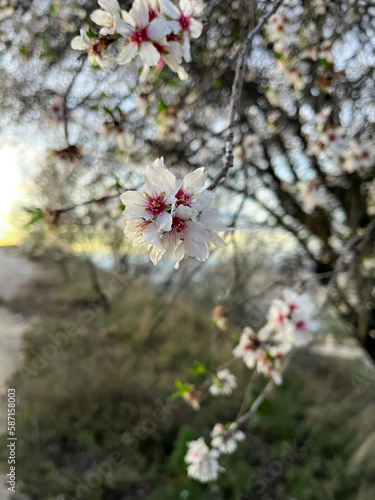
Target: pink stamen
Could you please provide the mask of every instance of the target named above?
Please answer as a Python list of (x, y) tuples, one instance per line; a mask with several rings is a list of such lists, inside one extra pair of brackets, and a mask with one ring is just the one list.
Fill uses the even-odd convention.
[(168, 42), (173, 41), (181, 41), (181, 36), (178, 34), (176, 34), (172, 32), (173, 33), (168, 34), (166, 37), (166, 38)]
[(152, 197), (147, 196), (147, 202), (146, 211), (155, 217), (161, 214), (165, 211), (166, 203), (164, 199), (164, 196), (160, 195), (155, 195)]
[(178, 191), (175, 196), (177, 201), (176, 202), (176, 207), (181, 206), (179, 205), (189, 206), (191, 205), (191, 201), (192, 197), (190, 193), (188, 191), (181, 188)]
[(285, 322), (284, 321), (284, 317), (283, 313), (279, 312), (277, 316), (277, 321), (281, 323)]
[(184, 220), (177, 217), (173, 217), (172, 222), (172, 231), (173, 231), (179, 234), (184, 233), (186, 229), (186, 224)]
[(296, 328), (299, 329), (305, 329), (305, 323), (304, 321), (300, 321), (296, 323)]

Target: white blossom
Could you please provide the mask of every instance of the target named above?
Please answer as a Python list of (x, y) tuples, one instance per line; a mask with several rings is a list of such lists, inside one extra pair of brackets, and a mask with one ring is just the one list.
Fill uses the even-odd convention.
[(214, 427), (210, 435), (213, 438), (211, 442), (211, 446), (218, 449), (222, 454), (231, 454), (236, 451), (237, 447), (237, 443), (245, 440), (245, 434), (241, 431), (233, 429), (233, 425), (226, 429), (222, 424), (218, 423)]
[(216, 376), (213, 377), (212, 384), (209, 389), (210, 394), (214, 396), (225, 395), (230, 396), (232, 392), (237, 386), (237, 380), (235, 376), (228, 370), (230, 369), (225, 368), (217, 372)]
[(263, 352), (261, 346), (261, 342), (258, 337), (253, 331), (250, 327), (245, 327), (241, 336), (239, 344), (235, 347), (233, 351), (233, 355), (237, 358), (242, 358), (247, 367), (251, 369), (255, 367), (257, 359), (260, 353)]
[(85, 31), (86, 30), (80, 29), (80, 35), (76, 37), (71, 41), (71, 45), (72, 49), (81, 51), (83, 50), (88, 53), (88, 59), (90, 64), (95, 66), (99, 66), (106, 71), (110, 71), (112, 64), (105, 53), (107, 46), (106, 42), (101, 40), (90, 38)]
[(202, 437), (195, 441), (187, 442), (188, 450), (184, 461), (189, 464), (187, 468), (188, 476), (202, 483), (212, 482), (217, 480), (220, 472), (225, 472), (224, 468), (220, 466), (217, 459), (220, 455), (219, 451), (215, 449), (210, 450), (210, 449), (206, 444), (203, 437)]

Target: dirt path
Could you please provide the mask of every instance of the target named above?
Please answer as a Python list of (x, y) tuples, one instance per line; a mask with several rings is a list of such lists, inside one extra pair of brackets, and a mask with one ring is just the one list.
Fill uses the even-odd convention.
[[(22, 289), (31, 280), (37, 276), (39, 271), (38, 266), (18, 254), (17, 250), (11, 247), (0, 247), (0, 298), (1, 302), (0, 309), (0, 397), (7, 393), (8, 386), (7, 381), (10, 376), (16, 369), (22, 359), (21, 348), (21, 336), (28, 327), (28, 323), (19, 315), (15, 315), (9, 312), (6, 308), (6, 301), (17, 296), (18, 291)], [(6, 478), (5, 474), (0, 474), (0, 499), (5, 500), (8, 498), (8, 492), (6, 486)], [(0, 433), (4, 432), (7, 425), (6, 418), (6, 409), (2, 398), (2, 403), (0, 410)]]

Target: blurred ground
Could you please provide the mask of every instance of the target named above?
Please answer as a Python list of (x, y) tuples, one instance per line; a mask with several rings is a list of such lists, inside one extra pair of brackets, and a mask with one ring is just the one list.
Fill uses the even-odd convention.
[[(0, 247), (0, 359), (0, 396), (1, 398), (7, 394), (8, 385), (7, 381), (20, 363), (22, 358), (21, 347), (21, 336), (29, 326), (29, 322), (27, 322), (18, 314), (13, 314), (5, 307), (6, 301), (17, 296), (21, 289), (26, 287), (29, 282), (37, 277), (39, 271), (38, 266), (19, 254), (15, 248), (9, 247)], [(1, 474), (0, 479), (0, 498), (5, 499), (8, 495), (7, 487), (5, 489), (6, 480), (5, 475)], [(2, 435), (6, 428), (6, 414), (4, 410), (5, 406), (2, 403), (0, 413), (0, 431)]]
[[(17, 423), (19, 436), (18, 461), (18, 500), (67, 500), (87, 498), (91, 500), (191, 500), (245, 500), (249, 498), (263, 500), (368, 500), (375, 497), (375, 428), (373, 416), (375, 409), (375, 369), (331, 311), (324, 317), (322, 335), (331, 341), (296, 357), (286, 375), (285, 384), (265, 401), (246, 432), (247, 438), (236, 454), (222, 461), (227, 472), (216, 486), (203, 486), (187, 478), (183, 459), (187, 441), (203, 435), (207, 438), (214, 423), (231, 421), (237, 414), (250, 373), (240, 362), (232, 366), (240, 386), (232, 398), (215, 400), (204, 394), (201, 411), (197, 413), (184, 402), (167, 403), (176, 379), (200, 385), (206, 379), (188, 375), (195, 359), (208, 366), (227, 360), (234, 341), (229, 337), (218, 335), (214, 361), (212, 343), (215, 336), (211, 321), (210, 285), (212, 269), (204, 278), (207, 295), (199, 283), (187, 289), (172, 307), (158, 331), (150, 337), (150, 328), (165, 299), (159, 288), (115, 271), (93, 271), (86, 261), (70, 258), (62, 269), (49, 258), (40, 258), (38, 265), (19, 264), (25, 280), (32, 279), (19, 293), (16, 288), (6, 293), (7, 303), (13, 314), (20, 314), (30, 326), (21, 343), (25, 361), (12, 379), (18, 394)], [(260, 377), (254, 384), (250, 400), (254, 399), (265, 383)], [(4, 262), (17, 273), (17, 266), (8, 254)], [(115, 453), (119, 454), (120, 460), (110, 462)]]

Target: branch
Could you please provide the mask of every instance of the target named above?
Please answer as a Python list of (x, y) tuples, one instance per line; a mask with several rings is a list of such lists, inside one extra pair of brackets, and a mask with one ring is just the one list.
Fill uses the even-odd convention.
[(331, 299), (332, 294), (338, 278), (338, 276), (343, 269), (346, 263), (346, 259), (348, 255), (352, 252), (357, 252), (361, 251), (368, 242), (374, 237), (375, 227), (375, 218), (365, 229), (363, 233), (359, 235), (355, 235), (350, 238), (347, 243), (343, 251), (336, 264), (331, 278), (327, 286), (327, 289), (325, 299), (323, 302), (316, 315), (317, 317), (321, 315), (323, 311), (327, 308)]
[(234, 79), (230, 101), (228, 132), (226, 148), (226, 156), (224, 166), (220, 173), (216, 177), (208, 188), (209, 190), (213, 190), (227, 174), (229, 170), (233, 165), (233, 150), (234, 126), (237, 109), (240, 101), (242, 88), (244, 79), (244, 66), (250, 50), (253, 39), (261, 30), (269, 19), (282, 4), (283, 0), (277, 0), (270, 11), (262, 17), (254, 29), (252, 29), (248, 35), (244, 46), (239, 55)]

